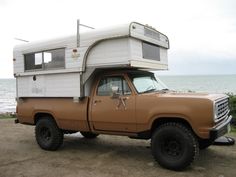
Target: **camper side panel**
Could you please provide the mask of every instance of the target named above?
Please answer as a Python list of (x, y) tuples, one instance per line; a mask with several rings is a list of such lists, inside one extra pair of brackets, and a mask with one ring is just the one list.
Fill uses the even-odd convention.
[[(14, 55), (14, 73), (16, 76), (23, 75), (29, 75), (32, 73), (37, 72), (33, 70), (25, 70), (25, 55), (27, 54), (31, 54), (36, 53), (45, 52), (57, 49), (66, 49), (64, 50), (65, 52), (64, 56), (65, 60), (64, 63), (64, 67), (58, 68), (46, 69), (42, 68), (36, 71), (40, 74), (49, 73), (54, 73), (61, 72), (61, 68), (65, 72), (70, 72), (72, 69), (77, 71), (81, 71), (82, 61), (83, 55), (87, 49), (86, 47), (80, 49), (76, 48), (76, 39), (73, 35), (72, 37), (62, 38), (52, 40), (48, 41), (38, 42), (21, 45), (14, 48), (13, 57)], [(73, 53), (73, 49), (77, 49), (78, 50), (77, 54)], [(47, 62), (44, 56), (43, 61), (43, 62)]]
[(92, 49), (89, 53), (87, 61), (87, 67), (103, 67), (110, 66), (115, 67), (113, 66), (125, 65), (129, 64), (130, 53), (129, 38), (123, 38), (119, 39), (116, 39), (104, 41), (100, 43), (99, 43), (95, 46)]
[(17, 89), (18, 97), (79, 97), (80, 95), (80, 74), (78, 73), (65, 73), (63, 74), (48, 74), (44, 75), (28, 76), (17, 77)]
[(25, 72), (24, 71), (24, 57), (20, 51), (14, 51), (13, 54), (14, 60), (13, 58), (14, 66), (13, 64), (14, 68), (13, 68), (14, 70), (14, 74), (21, 73)]
[[(167, 49), (158, 46), (154, 44), (144, 42), (144, 41), (133, 38), (130, 38), (129, 42), (130, 44), (130, 65), (133, 67), (154, 69), (155, 70), (164, 70), (168, 69), (168, 62), (167, 53)], [(156, 52), (156, 51), (153, 50), (159, 50), (157, 51), (156, 56), (158, 58), (152, 57), (154, 58), (145, 58), (144, 52), (148, 53), (147, 52), (143, 46), (145, 44), (149, 44), (151, 48), (148, 52)]]

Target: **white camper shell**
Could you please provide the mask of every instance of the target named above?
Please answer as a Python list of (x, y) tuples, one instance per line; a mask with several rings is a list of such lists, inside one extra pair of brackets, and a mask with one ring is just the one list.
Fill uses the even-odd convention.
[(148, 26), (145, 26), (135, 22), (132, 23), (107, 29), (97, 30), (93, 30), (90, 32), (83, 33), (78, 36), (71, 36), (53, 40), (37, 42), (32, 42), (22, 45), (16, 46), (14, 49), (14, 76), (16, 77), (17, 89), (17, 98), (26, 97), (68, 97), (77, 98), (87, 96), (88, 92), (84, 91), (84, 87), (88, 87), (89, 84), (88, 79), (96, 68), (136, 68), (152, 70), (164, 70), (168, 69), (167, 53), (167, 49), (169, 49), (169, 40), (165, 35)]

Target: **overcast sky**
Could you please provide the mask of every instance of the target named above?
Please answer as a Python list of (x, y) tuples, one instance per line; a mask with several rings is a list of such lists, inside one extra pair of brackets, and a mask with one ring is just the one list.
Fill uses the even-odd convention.
[(12, 50), (13, 46), (21, 42), (14, 40), (15, 37), (25, 39), (31, 41), (58, 37), (66, 35), (75, 34), (76, 30), (76, 19), (80, 19), (82, 23), (98, 28), (135, 21), (145, 24), (149, 24), (168, 36), (170, 41), (170, 50), (168, 51), (169, 59), (169, 71), (159, 73), (172, 75), (199, 74), (236, 74), (236, 1), (232, 0), (164, 0), (162, 1), (156, 0), (63, 0), (0, 0), (0, 78), (12, 78), (13, 73), (12, 58)]

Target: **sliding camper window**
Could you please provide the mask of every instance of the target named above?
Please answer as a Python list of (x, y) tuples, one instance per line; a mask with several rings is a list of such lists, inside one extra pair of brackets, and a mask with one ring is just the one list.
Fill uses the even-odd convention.
[(65, 49), (53, 49), (55, 50), (50, 50), (39, 52), (27, 54), (25, 54), (25, 69), (26, 71), (31, 70), (45, 70), (57, 68), (61, 68), (65, 67)]
[(149, 59), (153, 60), (160, 61), (160, 50), (159, 46), (158, 46), (144, 42), (142, 44), (143, 58), (145, 59)]

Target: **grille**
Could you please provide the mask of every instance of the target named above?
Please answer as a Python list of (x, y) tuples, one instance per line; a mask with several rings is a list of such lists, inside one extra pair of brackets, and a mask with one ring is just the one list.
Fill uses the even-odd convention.
[(226, 118), (227, 114), (228, 116), (229, 111), (228, 98), (226, 98), (222, 100), (216, 102), (215, 107), (215, 115), (216, 113), (215, 121), (217, 122), (225, 118)]

